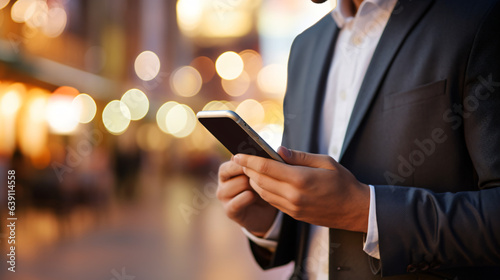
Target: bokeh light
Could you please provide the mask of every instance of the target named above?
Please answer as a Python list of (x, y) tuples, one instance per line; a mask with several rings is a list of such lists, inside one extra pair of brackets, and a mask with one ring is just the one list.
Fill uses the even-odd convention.
[(69, 134), (73, 132), (78, 125), (81, 112), (81, 107), (76, 106), (72, 106), (74, 97), (70, 95), (65, 94), (53, 93), (50, 97), (47, 104), (46, 111), (46, 119), (52, 132), (56, 134)]
[(41, 168), (47, 165), (50, 160), (50, 154), (47, 150), (48, 130), (46, 119), (42, 117), (45, 113), (47, 109), (49, 94), (47, 91), (37, 88), (33, 88), (28, 91), (28, 98), (23, 109), (27, 109), (18, 123), (19, 137), (18, 141), (20, 150), (24, 155), (29, 156), (36, 167)]
[(209, 102), (203, 107), (203, 109), (201, 110), (206, 111), (225, 110), (235, 110), (236, 106), (232, 103), (228, 101), (222, 101), (214, 100)]
[(0, 82), (0, 156), (10, 155), (14, 152), (16, 145), (16, 124), (18, 120), (19, 113), (19, 111), (24, 101), (23, 100), (26, 95), (26, 87), (22, 84), (18, 83), (10, 84), (4, 82)]
[(200, 91), (202, 84), (202, 78), (199, 72), (194, 68), (190, 66), (184, 66), (175, 70), (171, 77), (171, 82), (170, 84), (172, 89), (177, 95), (185, 97), (190, 97), (196, 95)]
[(257, 78), (259, 88), (271, 98), (282, 98), (286, 91), (287, 75), (286, 67), (283, 65), (275, 64), (271, 64), (262, 68), (258, 75), (258, 80)]
[(236, 53), (232, 51), (228, 51), (221, 54), (217, 59), (215, 64), (218, 75), (222, 78), (228, 80), (232, 80), (237, 78), (243, 71), (244, 65), (242, 58)]
[(187, 113), (183, 106), (180, 103), (169, 110), (166, 117), (166, 122), (167, 130), (172, 134), (178, 133), (180, 131), (186, 126), (187, 120), (188, 118)]
[(262, 107), (263, 106), (265, 113), (265, 117), (264, 122), (270, 124), (277, 124), (282, 125), (284, 121), (283, 114), (283, 109), (282, 104), (283, 103), (274, 101), (268, 100), (261, 103)]
[(165, 103), (158, 109), (156, 116), (156, 119), (158, 127), (165, 133), (169, 134), (169, 131), (167, 127), (166, 120), (167, 115), (172, 108), (179, 104), (180, 103), (178, 103), (174, 101), (170, 101)]
[(201, 76), (204, 84), (210, 81), (213, 77), (215, 73), (215, 65), (213, 61), (209, 58), (205, 56), (200, 56), (196, 58), (189, 64), (192, 66), (196, 69), (197, 69)]
[(253, 50), (249, 49), (248, 49), (241, 52), (240, 51), (240, 55), (244, 63), (244, 71), (246, 71), (252, 80), (256, 79), (260, 70), (262, 69), (263, 65), (262, 58), (259, 53)]
[(203, 11), (202, 1), (198, 0), (178, 0), (177, 5), (176, 3), (177, 19), (178, 23), (182, 30), (186, 31), (187, 33), (192, 34), (199, 25)]
[(264, 109), (262, 105), (257, 101), (253, 99), (246, 99), (238, 105), (235, 111), (241, 117), (251, 126), (254, 127), (261, 125), (264, 119), (265, 115)]
[(129, 90), (122, 95), (121, 101), (129, 108), (131, 120), (139, 120), (143, 118), (147, 113), (149, 109), (149, 101), (145, 93), (138, 89), (134, 88)]
[(231, 80), (221, 79), (221, 84), (225, 92), (229, 95), (235, 97), (240, 96), (246, 93), (250, 86), (250, 82), (251, 82), (249, 75), (244, 71), (235, 79)]
[(32, 4), (36, 3), (37, 0), (19, 0), (13, 3), (11, 10), (11, 17), (14, 22), (21, 23), (25, 22), (26, 18), (28, 18), (33, 15), (34, 10), (29, 8)]
[(269, 124), (264, 126), (264, 127), (257, 131), (259, 135), (260, 136), (276, 151), (281, 144), (283, 131), (283, 127), (282, 125), (274, 124)]
[(3, 9), (4, 8), (9, 4), (10, 0), (0, 0), (0, 9)]
[(72, 107), (76, 108), (80, 108), (81, 113), (80, 114), (78, 121), (81, 123), (87, 123), (91, 122), (94, 118), (96, 114), (97, 110), (97, 107), (95, 102), (93, 98), (87, 94), (79, 94), (73, 99), (72, 103)]
[(150, 51), (144, 51), (138, 55), (135, 61), (134, 66), (135, 71), (137, 75), (140, 79), (145, 81), (149, 81), (155, 78), (158, 74), (160, 70), (160, 61), (158, 57), (154, 52)]
[(37, 96), (33, 94), (34, 96), (27, 103), (28, 113), (28, 117), (30, 121), (37, 121), (42, 120), (44, 119), (39, 117), (44, 114), (45, 108), (47, 104), (47, 98), (46, 98), (42, 96)]
[(62, 7), (56, 6), (52, 7), (48, 10), (48, 21), (43, 25), (41, 29), (44, 34), (49, 37), (54, 38), (60, 36), (64, 30), (67, 24), (67, 13)]
[(19, 90), (15, 88), (19, 88), (19, 87), (15, 85), (8, 88), (11, 88), (5, 93), (1, 99), (1, 103), (0, 107), (3, 115), (12, 116), (16, 114), (19, 109), (21, 105), (21, 96)]
[(235, 111), (238, 105), (238, 102), (234, 101), (221, 100), (223, 101), (222, 102), (225, 106), (229, 108), (229, 110)]
[(182, 33), (190, 37), (213, 38), (240, 37), (249, 33), (253, 26), (253, 11), (258, 8), (259, 1), (243, 0), (227, 2), (216, 2), (209, 0), (178, 0), (176, 5), (177, 17), (177, 22)]
[[(67, 23), (67, 14), (62, 5), (55, 2), (48, 6), (47, 1), (39, 0), (18, 0), (13, 5), (11, 11), (11, 17), (14, 22), (22, 23), (24, 22), (27, 24), (22, 28), (25, 37), (30, 38), (39, 30), (43, 32), (48, 37), (54, 38), (63, 33)], [(5, 4), (3, 0), (0, 4), (1, 5)]]
[(77, 96), (79, 93), (79, 92), (76, 88), (68, 86), (60, 86), (62, 87), (58, 87), (53, 93), (55, 94), (68, 95), (73, 97), (73, 98)]
[(35, 1), (31, 1), (31, 2), (25, 12), (24, 17), (24, 21), (28, 25), (33, 28), (38, 28), (43, 26), (48, 23), (49, 17), (48, 18), (49, 9), (47, 3), (44, 1), (37, 0)]
[[(229, 9), (219, 7), (226, 4), (214, 4), (210, 5), (212, 10), (206, 14), (206, 25), (203, 25), (202, 34), (208, 37), (220, 38), (229, 37), (240, 37), (250, 33), (252, 26), (252, 9), (251, 5), (257, 3), (257, 1), (245, 0), (247, 1), (233, 1)], [(212, 1), (206, 1), (210, 3), (215, 3)], [(226, 10), (224, 12), (220, 11), (224, 9)]]
[(196, 125), (197, 120), (195, 115), (192, 109), (188, 106), (184, 104), (180, 104), (173, 106), (169, 111), (166, 116), (166, 124), (168, 132), (174, 136), (178, 138), (183, 138), (191, 134), (194, 129)]
[(122, 102), (118, 100), (113, 100), (106, 105), (103, 111), (102, 116), (102, 120), (104, 125), (108, 131), (112, 134), (118, 135), (123, 133), (128, 127), (130, 123), (131, 118), (131, 114), (127, 106)]

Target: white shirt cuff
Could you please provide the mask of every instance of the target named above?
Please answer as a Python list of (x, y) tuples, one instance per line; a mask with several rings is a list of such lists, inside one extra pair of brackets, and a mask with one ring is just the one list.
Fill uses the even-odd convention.
[(376, 216), (376, 207), (375, 190), (373, 185), (369, 185), (370, 189), (370, 204), (369, 209), (368, 228), (365, 243), (364, 241), (363, 251), (373, 258), (380, 259), (379, 243), (378, 226)]
[(283, 212), (279, 211), (271, 227), (262, 238), (258, 237), (254, 235), (244, 228), (242, 228), (245, 235), (251, 240), (258, 245), (267, 249), (273, 252), (276, 250), (278, 238), (281, 230), (281, 226), (283, 217)]

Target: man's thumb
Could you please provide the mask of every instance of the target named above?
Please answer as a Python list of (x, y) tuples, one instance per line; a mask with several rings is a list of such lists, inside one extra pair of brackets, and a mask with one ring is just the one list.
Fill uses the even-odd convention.
[(306, 166), (318, 168), (332, 169), (334, 165), (332, 158), (328, 156), (324, 155), (314, 154), (298, 151), (287, 149), (286, 147), (280, 146), (278, 150), (278, 154), (282, 157), (285, 162), (292, 165)]

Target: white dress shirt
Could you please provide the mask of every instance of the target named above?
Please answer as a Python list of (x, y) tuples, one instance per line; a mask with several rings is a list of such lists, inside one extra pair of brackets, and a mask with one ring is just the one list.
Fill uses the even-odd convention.
[[(340, 28), (327, 80), (327, 85), (323, 104), (321, 121), (320, 125), (319, 142), (320, 153), (329, 155), (338, 161), (341, 152), (350, 117), (367, 69), (383, 31), (396, 4), (397, 0), (364, 0), (355, 15), (352, 0), (338, 0), (338, 4), (331, 14), (338, 27)], [(328, 280), (328, 228), (312, 225), (311, 230), (309, 248), (306, 263), (306, 270), (310, 279)], [(378, 229), (376, 217), (376, 204), (374, 187), (370, 185), (370, 199), (369, 216), (367, 237), (363, 249), (369, 255), (376, 258), (380, 258), (378, 243)], [(280, 212), (270, 229), (263, 238), (257, 238), (244, 229), (245, 234), (256, 243), (273, 251), (277, 245), (277, 240), (281, 226), (282, 213)]]

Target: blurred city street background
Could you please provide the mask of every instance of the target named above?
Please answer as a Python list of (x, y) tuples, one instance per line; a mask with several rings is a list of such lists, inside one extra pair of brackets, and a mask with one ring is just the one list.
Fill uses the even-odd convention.
[[(0, 280), (47, 280), (218, 279), (288, 279), (292, 266), (288, 266), (264, 272), (255, 263), (242, 230), (227, 218), (215, 197), (218, 165), (230, 158), (229, 153), (196, 121), (195, 114), (201, 110), (234, 109), (265, 139), (275, 148), (279, 147), (283, 127), (282, 104), (286, 86), (287, 56), (294, 37), (329, 12), (337, 4), (334, 0), (319, 5), (305, 0), (0, 0)], [(8, 271), (11, 247), (15, 245), (15, 272)], [(16, 178), (8, 178), (8, 170), (13, 170)], [(15, 220), (15, 231), (6, 226)]]

